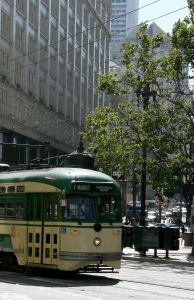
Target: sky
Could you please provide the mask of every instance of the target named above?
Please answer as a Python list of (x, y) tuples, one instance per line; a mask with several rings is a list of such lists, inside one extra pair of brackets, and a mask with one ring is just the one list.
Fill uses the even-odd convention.
[[(149, 23), (155, 22), (163, 31), (167, 33), (172, 31), (173, 24), (179, 19), (183, 20), (185, 16), (189, 16), (189, 12), (188, 8), (185, 8), (176, 12), (170, 14), (166, 16), (163, 16), (164, 15), (184, 7), (187, 6), (187, 0), (158, 0), (160, 1), (154, 0), (139, 0), (139, 23), (151, 20), (158, 17), (162, 16), (164, 17), (162, 17), (154, 20)], [(141, 9), (141, 7), (147, 4), (152, 4), (144, 8)], [(132, 1), (134, 0), (129, 0)]]

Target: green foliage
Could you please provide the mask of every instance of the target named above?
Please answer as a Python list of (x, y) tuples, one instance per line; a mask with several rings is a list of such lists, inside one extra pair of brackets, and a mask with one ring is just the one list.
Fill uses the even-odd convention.
[[(155, 190), (162, 188), (166, 193), (173, 193), (180, 190), (180, 177), (184, 174), (187, 181), (191, 181), (194, 173), (194, 166), (192, 157), (194, 146), (193, 138), (194, 124), (193, 119), (194, 109), (191, 92), (188, 88), (186, 66), (194, 64), (194, 41), (193, 37), (194, 29), (190, 19), (186, 17), (183, 22), (178, 21), (174, 26), (172, 33), (169, 37), (170, 48), (169, 55), (161, 58), (156, 55), (165, 39), (161, 33), (152, 38), (147, 33), (147, 24), (143, 25), (137, 33), (138, 43), (124, 43), (123, 48), (123, 54), (122, 63), (125, 68), (125, 72), (118, 74), (108, 74), (100, 75), (99, 90), (104, 92), (112, 99), (113, 105), (98, 108), (87, 116), (83, 136), (90, 150), (97, 150), (97, 163), (104, 171), (110, 174), (115, 171), (119, 171), (124, 177), (128, 177), (135, 173), (136, 175), (140, 174), (142, 165), (142, 152), (146, 149), (147, 178)], [(163, 83), (158, 92), (156, 102), (152, 98), (153, 94), (149, 90), (149, 84), (157, 81)]]

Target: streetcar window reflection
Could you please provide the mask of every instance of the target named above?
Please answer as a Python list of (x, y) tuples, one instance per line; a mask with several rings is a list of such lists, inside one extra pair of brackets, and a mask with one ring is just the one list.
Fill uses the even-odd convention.
[(117, 220), (119, 217), (119, 212), (116, 201), (115, 201), (114, 197), (110, 196), (98, 196), (97, 199), (97, 209), (98, 217), (101, 218), (111, 218), (111, 220)]
[(78, 195), (74, 196), (71, 196), (66, 199), (62, 202), (63, 204), (62, 205), (63, 219), (67, 219), (74, 220), (72, 219), (85, 220), (89, 220), (94, 218), (94, 214), (92, 202), (90, 198), (86, 196), (82, 195), (78, 196)]

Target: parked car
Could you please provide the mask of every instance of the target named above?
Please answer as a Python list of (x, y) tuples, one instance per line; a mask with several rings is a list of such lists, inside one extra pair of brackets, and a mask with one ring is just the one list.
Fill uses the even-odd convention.
[(148, 217), (147, 215), (148, 222), (155, 222), (157, 217), (157, 212), (155, 211), (148, 211)]
[(156, 222), (155, 227), (165, 228), (169, 226), (168, 225), (164, 223), (157, 223)]

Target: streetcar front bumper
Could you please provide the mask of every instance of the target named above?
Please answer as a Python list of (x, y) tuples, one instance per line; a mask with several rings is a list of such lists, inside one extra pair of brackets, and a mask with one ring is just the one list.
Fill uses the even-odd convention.
[(91, 253), (82, 252), (84, 253), (78, 252), (70, 252), (63, 251), (59, 252), (59, 259), (64, 260), (71, 260), (92, 261), (107, 261), (120, 260), (122, 255), (122, 252), (100, 253)]

